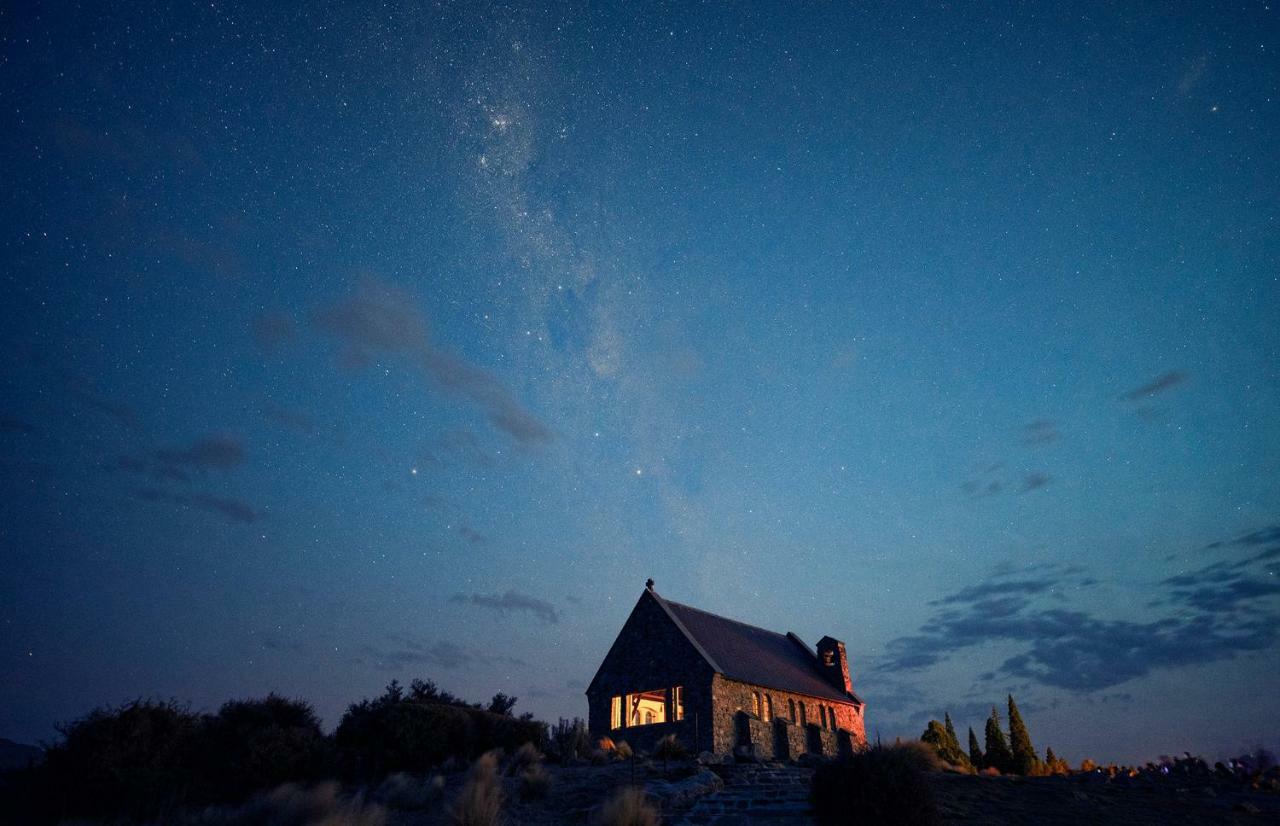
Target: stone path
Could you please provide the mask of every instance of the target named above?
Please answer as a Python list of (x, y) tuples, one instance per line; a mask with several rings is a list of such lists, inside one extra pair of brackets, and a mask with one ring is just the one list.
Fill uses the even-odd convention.
[(734, 824), (798, 824), (810, 822), (808, 796), (811, 770), (773, 764), (717, 766), (713, 768), (724, 780), (723, 790), (700, 797), (685, 814), (672, 813), (671, 820), (675, 824), (726, 826)]

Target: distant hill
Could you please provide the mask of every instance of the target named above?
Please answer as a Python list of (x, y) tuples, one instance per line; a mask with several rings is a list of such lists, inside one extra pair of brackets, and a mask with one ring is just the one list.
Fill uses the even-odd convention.
[(30, 745), (18, 743), (4, 738), (0, 738), (0, 771), (26, 767), (32, 763), (40, 760), (44, 754), (43, 749)]

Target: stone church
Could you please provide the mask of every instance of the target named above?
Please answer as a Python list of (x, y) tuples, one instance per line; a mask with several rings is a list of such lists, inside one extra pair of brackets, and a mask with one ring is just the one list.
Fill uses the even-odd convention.
[(587, 689), (591, 734), (626, 741), (634, 748), (649, 749), (663, 736), (674, 733), (690, 751), (754, 756), (761, 759), (793, 760), (806, 753), (835, 756), (865, 745), (864, 703), (853, 690), (845, 643), (827, 636), (818, 642), (816, 652), (793, 633), (772, 632), (665, 599), (656, 592), (650, 580)]

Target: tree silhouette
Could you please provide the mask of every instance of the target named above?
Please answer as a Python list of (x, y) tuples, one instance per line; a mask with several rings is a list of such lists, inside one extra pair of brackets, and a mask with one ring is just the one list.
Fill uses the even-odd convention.
[(1028, 775), (1033, 773), (1039, 763), (1039, 759), (1033, 747), (1028, 730), (1020, 714), (1013, 697), (1009, 693), (1008, 698), (1008, 707), (1010, 724), (1010, 743), (1012, 760), (1011, 767), (1017, 774)]
[(985, 733), (985, 765), (1006, 773), (1013, 771), (1013, 756), (1000, 725), (998, 710), (993, 705), (991, 715), (986, 724)]
[(985, 757), (972, 727), (968, 728), (969, 753), (970, 763), (977, 769), (982, 769), (985, 765)]

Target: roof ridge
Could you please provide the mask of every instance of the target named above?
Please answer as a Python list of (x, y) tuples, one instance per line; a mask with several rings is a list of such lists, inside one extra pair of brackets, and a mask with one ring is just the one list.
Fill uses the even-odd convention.
[(720, 620), (767, 633), (779, 637), (785, 638), (793, 632), (782, 633), (766, 628), (731, 618), (689, 605), (662, 598), (670, 605), (703, 614)]

